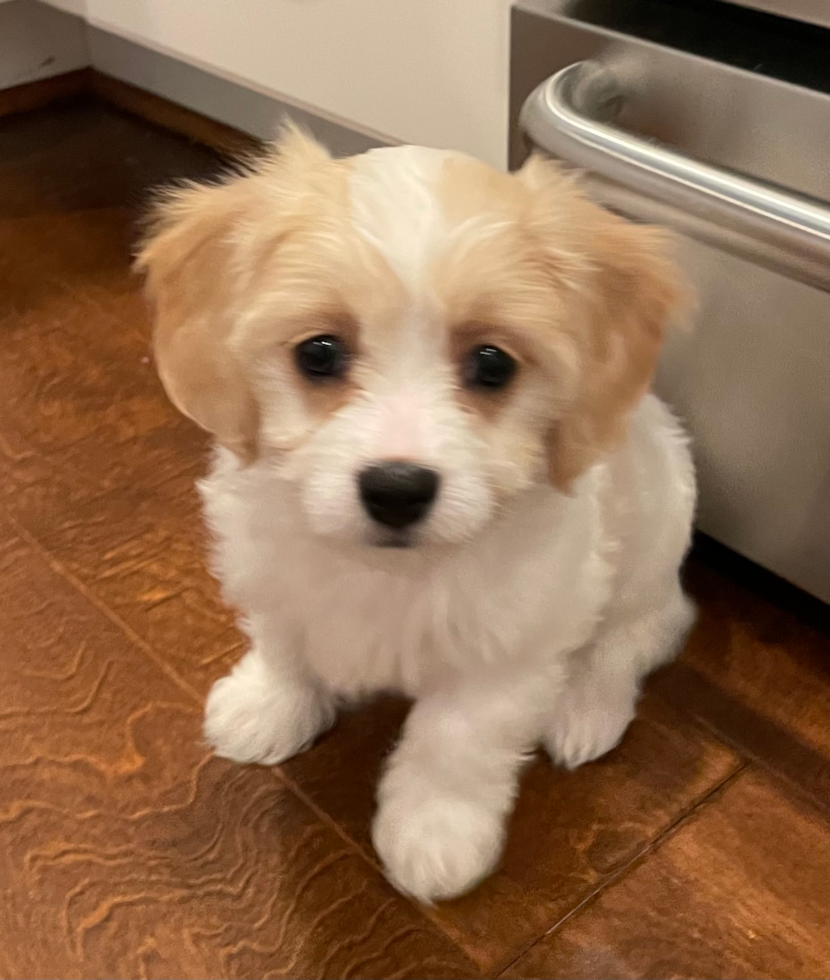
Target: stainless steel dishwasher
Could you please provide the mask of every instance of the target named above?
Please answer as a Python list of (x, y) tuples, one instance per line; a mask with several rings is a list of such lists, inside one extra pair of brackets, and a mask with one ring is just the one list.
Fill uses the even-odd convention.
[(661, 362), (656, 388), (685, 420), (693, 435), (700, 483), (699, 529), (826, 602), (830, 599), (830, 84), (830, 0), (549, 0), (520, 0), (511, 17), (511, 165), (519, 165), (532, 146), (585, 170), (587, 188), (602, 203), (634, 219), (659, 222), (679, 230), (680, 258), (698, 294), (692, 332), (673, 331)]

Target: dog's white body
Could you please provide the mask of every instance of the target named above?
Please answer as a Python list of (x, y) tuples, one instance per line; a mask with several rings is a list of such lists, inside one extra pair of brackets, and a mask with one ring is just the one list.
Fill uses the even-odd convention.
[(633, 717), (641, 678), (673, 655), (692, 621), (692, 610), (679, 585), (677, 571), (688, 545), (695, 498), (694, 475), (686, 438), (665, 406), (648, 395), (634, 413), (625, 446), (584, 474), (571, 497), (544, 486), (527, 491), (500, 520), (460, 549), (381, 552), (372, 562), (307, 534), (296, 517), (291, 491), (267, 464), (241, 469), (234, 455), (222, 451), (201, 488), (209, 524), (217, 538), (216, 567), (229, 601), (244, 611), (253, 649), (229, 677), (215, 685), (207, 705), (206, 733), (221, 754), (236, 760), (277, 763), (295, 754), (332, 722), (335, 699), (392, 690), (416, 699), (405, 737), (385, 775), (374, 839), (395, 882), (425, 900), (461, 891), (489, 870), (500, 852), (503, 821), (515, 793), (517, 766), (523, 755), (541, 742), (557, 762), (573, 767), (604, 754), (618, 743)]
[[(175, 403), (213, 433), (221, 447), (201, 491), (216, 545), (215, 569), (251, 640), (251, 651), (209, 693), (204, 730), (219, 754), (241, 762), (279, 763), (302, 750), (333, 722), (338, 703), (383, 691), (403, 693), (415, 702), (381, 782), (373, 839), (393, 882), (425, 902), (462, 893), (491, 870), (499, 856), (523, 758), (543, 744), (556, 762), (573, 768), (615, 747), (633, 717), (642, 677), (674, 654), (693, 617), (677, 577), (689, 540), (695, 500), (694, 473), (686, 438), (669, 410), (647, 390), (665, 322), (678, 297), (659, 235), (599, 211), (564, 177), (537, 163), (511, 178), (454, 154), (405, 147), (338, 162), (296, 135), (256, 173), (217, 187), (188, 189), (173, 197), (142, 258), (158, 308), (157, 354), (162, 376)], [(361, 502), (356, 479), (384, 459), (414, 461), (440, 476), (440, 490), (425, 519), (412, 528), (380, 527)], [(333, 335), (352, 350), (348, 368), (325, 382), (304, 376), (292, 357), (306, 338)], [(469, 359), (483, 344), (511, 352), (519, 373), (497, 390), (470, 382)]]

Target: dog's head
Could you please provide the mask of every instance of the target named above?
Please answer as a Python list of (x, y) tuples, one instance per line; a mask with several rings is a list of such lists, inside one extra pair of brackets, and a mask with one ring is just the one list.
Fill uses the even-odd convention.
[(534, 158), (518, 174), (506, 176), (460, 154), (410, 147), (377, 150), (340, 161), (297, 131), (289, 130), (274, 150), (247, 172), (216, 185), (179, 188), (164, 197), (140, 257), (156, 314), (155, 352), (162, 379), (174, 403), (244, 461), (270, 461), (292, 488), (302, 519), (315, 534), (374, 544), (453, 543), (474, 537), (511, 498), (544, 481), (566, 493), (582, 472), (622, 437), (627, 416), (651, 382), (665, 324), (680, 295), (675, 270), (666, 257), (662, 233), (626, 222), (592, 204), (558, 167)]

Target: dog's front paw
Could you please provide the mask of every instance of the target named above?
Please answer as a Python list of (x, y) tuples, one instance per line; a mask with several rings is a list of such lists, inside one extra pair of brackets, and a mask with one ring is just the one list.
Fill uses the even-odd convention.
[(267, 666), (255, 650), (241, 660), (231, 673), (214, 684), (208, 696), (205, 712), (204, 733), (218, 756), (240, 763), (279, 764), (306, 749), (316, 737), (334, 722), (334, 708), (314, 687), (295, 679), (276, 676)]
[(384, 864), (389, 879), (398, 889), (426, 904), (455, 897), (470, 890), (493, 870), (501, 854), (504, 837), (504, 821), (501, 813), (495, 813), (483, 804), (456, 795), (428, 789), (424, 794), (409, 793), (388, 796), (382, 803), (373, 825), (373, 843)]
[(588, 697), (576, 696), (566, 704), (561, 704), (548, 729), (545, 745), (553, 761), (572, 769), (602, 756), (617, 746), (635, 715), (635, 697), (622, 699), (594, 700)]

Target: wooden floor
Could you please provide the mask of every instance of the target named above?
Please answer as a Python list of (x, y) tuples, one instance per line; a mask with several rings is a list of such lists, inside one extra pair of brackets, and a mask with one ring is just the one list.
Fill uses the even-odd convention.
[(828, 976), (828, 648), (819, 625), (767, 601), (715, 553), (691, 561), (688, 580), (703, 609), (700, 622), (680, 663), (655, 679), (621, 748), (599, 762), (567, 774), (539, 760), (527, 772), (502, 869), (471, 896), (439, 908), (423, 910), (397, 895), (382, 878), (367, 835), (378, 769), (403, 715), (399, 703), (381, 702), (349, 715), (312, 751), (279, 769), (245, 768), (212, 759), (200, 739), (200, 710), (208, 686), (240, 656), (242, 642), (204, 567), (204, 540), (193, 483), (204, 467), (205, 439), (166, 403), (148, 357), (148, 321), (129, 264), (136, 219), (150, 186), (175, 176), (212, 174), (220, 164), (210, 152), (92, 101), (0, 120), (0, 977), (5, 978), (429, 978), (819, 978)]

